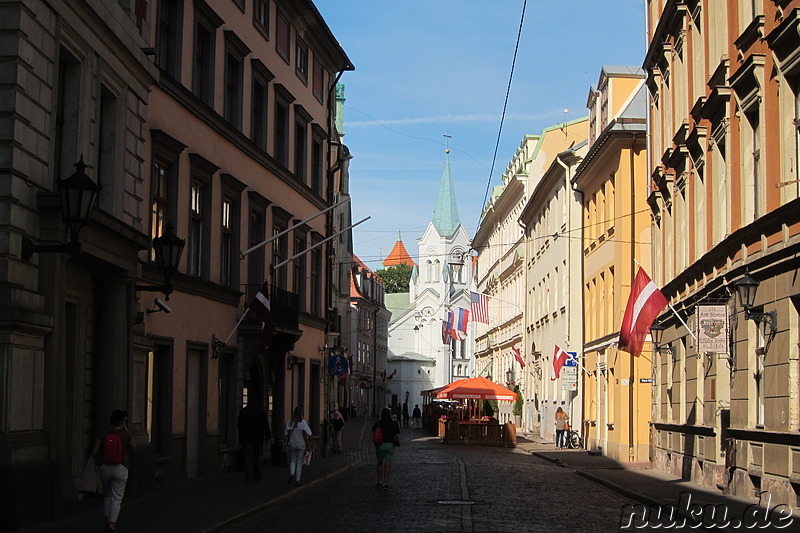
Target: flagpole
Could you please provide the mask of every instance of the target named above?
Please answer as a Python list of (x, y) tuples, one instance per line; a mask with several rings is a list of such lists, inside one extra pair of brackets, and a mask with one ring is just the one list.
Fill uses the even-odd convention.
[(226, 346), (228, 342), (243, 320), (250, 310), (250, 307), (245, 309), (243, 314), (234, 327), (228, 336), (225, 341), (220, 343), (216, 338), (215, 334), (212, 334), (212, 345), (214, 346), (213, 355), (214, 360), (219, 356), (219, 352)]
[(301, 252), (296, 254), (280, 263), (277, 264), (272, 267), (273, 271), (283, 266), (292, 261), (298, 257), (303, 255), (311, 251), (325, 243), (335, 238), (339, 235), (368, 220), (372, 217), (369, 216), (352, 225), (317, 243), (310, 247), (305, 249)]
[[(697, 341), (697, 337), (693, 331), (678, 313), (669, 301), (667, 301), (667, 304), (672, 311), (676, 317), (692, 336), (696, 342)], [(633, 257), (633, 261), (641, 268), (643, 268), (641, 264)], [(659, 290), (660, 292), (660, 287)]]

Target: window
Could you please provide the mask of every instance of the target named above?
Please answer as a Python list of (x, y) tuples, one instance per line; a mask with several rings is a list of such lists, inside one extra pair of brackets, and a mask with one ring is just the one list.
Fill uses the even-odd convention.
[(276, 52), (288, 63), (290, 63), (290, 28), (288, 19), (278, 10), (276, 24)]
[[(177, 211), (177, 199), (178, 165), (179, 154), (186, 147), (159, 130), (154, 130), (150, 133), (153, 145), (152, 166), (150, 198), (150, 240), (163, 234), (167, 225), (174, 223)], [(150, 260), (155, 261), (154, 253), (151, 248)]]
[(173, 78), (178, 79), (180, 72), (180, 55), (181, 33), (180, 25), (182, 18), (182, 0), (160, 0), (158, 7), (157, 30), (157, 55), (156, 59), (159, 67)]
[(200, 276), (202, 272), (201, 267), (203, 248), (203, 217), (205, 212), (205, 208), (203, 204), (204, 188), (203, 184), (195, 181), (191, 183), (191, 190), (190, 194), (191, 202), (191, 209), (187, 252), (188, 258), (188, 275)]
[(242, 63), (236, 53), (229, 51), (226, 55), (225, 100), (225, 117), (235, 128), (241, 128), (242, 108), (242, 94), (243, 72)]
[(313, 70), (312, 91), (313, 95), (320, 103), (324, 104), (325, 82), (325, 71), (320, 63), (314, 58), (313, 65)]
[(289, 112), (288, 103), (282, 98), (276, 96), (274, 115), (274, 157), (278, 163), (286, 167), (288, 166), (289, 124)]
[(294, 155), (294, 169), (296, 178), (302, 183), (306, 183), (307, 173), (307, 142), (308, 122), (302, 117), (300, 113), (296, 113), (295, 132)]
[(192, 174), (189, 193), (190, 201), (189, 228), (187, 242), (187, 274), (209, 280), (210, 260), (210, 211), (211, 183), (212, 175), (219, 169), (197, 154), (190, 154), (191, 168)]
[[(311, 167), (311, 185), (314, 192), (321, 196), (323, 193), (323, 171), (324, 167), (323, 142), (322, 138), (315, 134), (312, 140)], [(340, 228), (344, 228), (343, 224)]]
[[(249, 226), (248, 235), (249, 237), (248, 248), (251, 248), (265, 241), (265, 218), (264, 207), (258, 204), (254, 205), (251, 197), (251, 209), (249, 219)], [(257, 290), (260, 285), (264, 283), (265, 275), (265, 247), (260, 247), (247, 255), (248, 261), (248, 283), (254, 287), (253, 291)]]
[(252, 52), (231, 30), (225, 30), (226, 49), (225, 80), (224, 118), (238, 129), (242, 128), (242, 118), (244, 62), (244, 58)]
[(254, 0), (253, 5), (253, 22), (255, 26), (264, 36), (268, 38), (269, 28), (269, 8), (267, 0)]
[(233, 218), (235, 211), (235, 206), (233, 201), (229, 198), (225, 198), (222, 203), (221, 224), (220, 280), (220, 284), (224, 286), (231, 286), (231, 280), (233, 249)]
[(220, 285), (231, 288), (238, 289), (239, 283), (239, 265), (240, 261), (238, 252), (240, 248), (240, 198), (245, 185), (229, 174), (222, 173), (220, 177), (222, 189), (222, 194), (220, 258)]
[[(280, 264), (288, 258), (288, 233), (286, 233), (272, 241), (272, 261), (273, 285), (282, 289), (288, 290), (287, 283), (287, 274), (288, 264), (276, 269), (276, 265)], [(288, 228), (288, 221), (290, 217), (286, 212), (279, 208), (273, 206), (273, 227), (272, 236), (274, 237)]]
[(215, 42), (216, 29), (221, 26), (222, 20), (203, 3), (198, 3), (196, 10), (196, 16), (192, 89), (193, 93), (202, 101), (209, 106), (213, 106)]
[(56, 123), (55, 142), (55, 161), (53, 167), (56, 173), (55, 178), (69, 177), (74, 171), (73, 164), (78, 161), (76, 132), (79, 128), (80, 73), (81, 67), (77, 59), (62, 47), (59, 56), (58, 89), (55, 116)]
[(267, 86), (259, 78), (254, 76), (253, 79), (252, 101), (251, 140), (262, 149), (266, 148), (267, 130)]
[(116, 182), (115, 177), (119, 175), (116, 168), (117, 128), (118, 98), (110, 89), (103, 85), (101, 89), (99, 127), (97, 181), (101, 188), (98, 194), (98, 206), (110, 214), (115, 212), (114, 203), (121, 199), (120, 189), (122, 184)]
[[(317, 316), (322, 316), (322, 271), (323, 267), (322, 256), (322, 250), (323, 246), (319, 246), (310, 252), (311, 258), (310, 264), (311, 268), (310, 279), (310, 298), (311, 312)], [(321, 237), (314, 235), (312, 239), (312, 245), (317, 244), (321, 241)]]
[(308, 81), (308, 47), (301, 39), (297, 38), (295, 49), (296, 50), (295, 57), (296, 61), (295, 66), (297, 75), (306, 85)]
[[(303, 313), (306, 309), (306, 266), (308, 259), (307, 253), (295, 258), (293, 268), (293, 292), (298, 296), (298, 311)], [(304, 230), (302, 233), (295, 229), (294, 244), (294, 255), (304, 252), (306, 248), (306, 236)]]

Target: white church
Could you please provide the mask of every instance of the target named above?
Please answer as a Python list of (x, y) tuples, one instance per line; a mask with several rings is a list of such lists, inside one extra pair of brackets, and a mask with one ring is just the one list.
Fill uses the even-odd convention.
[(475, 376), (474, 337), (470, 318), (466, 339), (443, 342), (443, 325), (450, 310), (470, 309), (470, 291), (472, 272), (472, 256), (470, 252), (470, 239), (459, 218), (454, 186), (450, 171), (449, 150), (447, 150), (437, 201), (432, 218), (422, 236), (417, 239), (418, 251), (416, 264), (409, 256), (400, 238), (383, 264), (387, 267), (405, 262), (414, 266), (408, 293), (386, 294), (385, 303), (392, 316), (389, 324), (387, 377), (387, 405), (401, 405), (406, 400), (411, 411), (416, 403), (422, 405), (422, 391), (445, 385), (455, 380)]

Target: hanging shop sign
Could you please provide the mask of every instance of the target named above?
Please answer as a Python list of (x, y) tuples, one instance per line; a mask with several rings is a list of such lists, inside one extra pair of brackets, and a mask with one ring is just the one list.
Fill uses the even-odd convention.
[(708, 352), (717, 353), (728, 353), (728, 348), (729, 330), (728, 307), (724, 305), (698, 305), (696, 309), (697, 315), (697, 327), (698, 353), (704, 353)]

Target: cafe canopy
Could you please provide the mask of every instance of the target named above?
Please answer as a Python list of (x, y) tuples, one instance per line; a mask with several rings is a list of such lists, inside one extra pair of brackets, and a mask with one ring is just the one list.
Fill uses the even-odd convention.
[(449, 384), (437, 392), (435, 396), (438, 399), (463, 399), (486, 400), (500, 400), (513, 401), (517, 399), (516, 393), (481, 376), (477, 377), (458, 380)]

